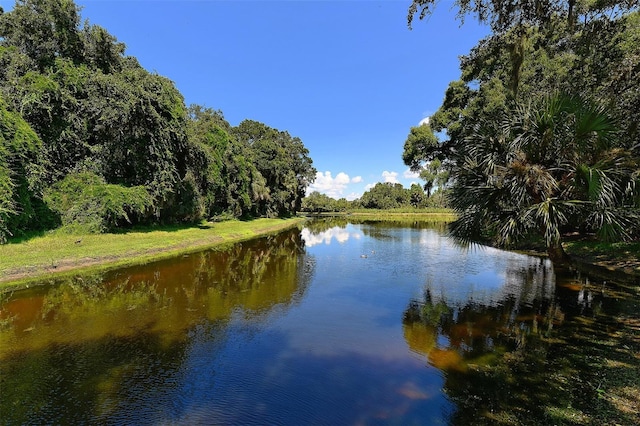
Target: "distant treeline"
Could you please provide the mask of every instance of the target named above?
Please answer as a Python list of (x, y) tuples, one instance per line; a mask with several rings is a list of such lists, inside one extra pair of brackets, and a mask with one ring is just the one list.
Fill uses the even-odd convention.
[(102, 232), (133, 224), (192, 222), (216, 216), (267, 216), (288, 215), (299, 210), (307, 187), (316, 175), (307, 150), (300, 139), (256, 121), (247, 120), (234, 127), (227, 122), (221, 112), (199, 106), (186, 107), (182, 96), (169, 79), (142, 69), (136, 58), (125, 55), (125, 45), (99, 26), (81, 22), (79, 8), (70, 0), (18, 0), (11, 12), (0, 11), (0, 243), (12, 235), (64, 226), (92, 232)]
[(432, 194), (425, 191), (421, 185), (415, 183), (409, 188), (405, 188), (402, 184), (385, 182), (386, 183), (378, 183), (363, 194), (360, 198), (350, 201), (343, 198), (337, 200), (319, 192), (313, 192), (302, 200), (302, 211), (313, 213), (334, 212), (344, 212), (353, 209), (381, 209), (385, 210), (403, 208), (425, 208), (429, 207), (442, 208), (448, 207), (446, 195), (448, 190), (439, 189)]

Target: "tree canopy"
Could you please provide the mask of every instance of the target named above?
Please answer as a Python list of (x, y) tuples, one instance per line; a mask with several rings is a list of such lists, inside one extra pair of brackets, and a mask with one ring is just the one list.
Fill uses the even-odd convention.
[[(615, 17), (637, 8), (640, 3), (636, 0), (601, 0), (597, 1), (583, 0), (456, 0), (457, 16), (463, 21), (469, 15), (490, 26), (494, 33), (499, 33), (517, 25), (526, 25), (543, 26), (547, 25), (557, 16), (563, 17), (569, 26), (573, 26), (579, 18), (588, 19), (596, 19), (603, 16)], [(437, 0), (412, 0), (408, 13), (408, 23), (411, 27), (415, 15), (422, 19), (432, 14), (438, 2)]]
[(39, 178), (43, 171), (39, 164), (40, 156), (41, 141), (36, 134), (20, 115), (8, 110), (2, 98), (0, 96), (0, 243), (5, 242), (8, 236), (29, 228), (37, 218), (35, 213), (38, 207), (37, 195), (41, 190)]
[[(493, 33), (481, 41), (460, 60), (461, 78), (450, 83), (441, 106), (430, 119), (428, 129), (412, 128), (405, 143), (403, 160), (415, 170), (425, 170), (432, 160), (440, 160), (449, 173), (450, 201), (460, 214), (460, 219), (452, 225), (454, 233), (464, 239), (492, 239), (495, 243), (506, 245), (537, 235), (543, 237), (551, 253), (561, 246), (562, 235), (568, 232), (595, 233), (601, 239), (632, 238), (640, 236), (638, 208), (640, 204), (638, 194), (640, 161), (640, 108), (640, 14), (638, 1), (611, 1), (551, 0), (543, 2), (489, 0), (455, 1), (460, 20), (472, 16), (491, 26)], [(430, 0), (414, 0), (409, 9), (408, 21), (431, 14), (437, 2)]]
[[(93, 230), (107, 230), (133, 223), (196, 221), (214, 216), (287, 215), (299, 210), (306, 186), (313, 181), (315, 173), (309, 153), (300, 139), (257, 122), (247, 120), (235, 128), (227, 123), (221, 112), (198, 106), (186, 107), (182, 96), (170, 80), (142, 68), (134, 57), (125, 55), (125, 46), (103, 28), (86, 22), (81, 26), (80, 8), (71, 0), (17, 0), (13, 10), (0, 14), (0, 127), (2, 134), (0, 149), (0, 240), (14, 234), (73, 222), (66, 210), (90, 211), (95, 217), (82, 223), (99, 223)], [(93, 209), (85, 208), (97, 195), (106, 197), (111, 204), (93, 204)]]

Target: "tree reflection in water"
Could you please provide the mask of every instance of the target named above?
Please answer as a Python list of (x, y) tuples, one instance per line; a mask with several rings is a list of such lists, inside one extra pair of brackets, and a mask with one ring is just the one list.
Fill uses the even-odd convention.
[[(298, 232), (294, 231), (236, 245), (224, 251), (208, 251), (143, 266), (72, 278), (0, 300), (0, 424), (101, 424), (113, 422), (116, 415), (124, 423), (137, 423), (126, 415), (155, 424), (154, 415), (170, 418), (177, 402), (173, 393), (181, 379), (185, 361), (193, 347), (193, 335), (204, 335), (213, 340), (209, 348), (221, 347), (228, 337), (228, 324), (234, 315), (243, 317), (244, 323), (259, 324), (265, 315), (288, 309), (302, 298), (313, 273), (313, 258), (305, 255), (304, 243)], [(156, 401), (149, 413), (140, 410), (143, 399)]]
[[(422, 300), (412, 300), (403, 315), (404, 336), (409, 348), (427, 359), (430, 365), (441, 370), (445, 377), (445, 391), (458, 407), (451, 420), (451, 424), (542, 424), (578, 424), (593, 423), (599, 411), (617, 409), (601, 399), (602, 391), (593, 383), (601, 367), (594, 359), (606, 359), (613, 349), (589, 347), (595, 340), (622, 343), (611, 331), (621, 315), (637, 315), (637, 296), (629, 289), (607, 285), (606, 281), (592, 281), (571, 270), (553, 271), (550, 263), (542, 262), (527, 267), (509, 268), (505, 282), (509, 290), (503, 293), (500, 299), (474, 298), (463, 300), (451, 297), (432, 281), (426, 284)], [(620, 411), (621, 424), (632, 424), (638, 418)]]
[[(487, 248), (461, 249), (426, 223), (348, 225), (326, 220), (301, 232), (293, 231), (216, 252), (204, 252), (136, 268), (120, 270), (5, 296), (0, 301), (0, 422), (19, 424), (248, 424), (442, 424), (597, 424), (597, 412), (614, 412), (621, 424), (640, 424), (639, 418), (618, 409), (610, 394), (634, 396), (603, 385), (600, 374), (631, 372), (637, 370), (640, 342), (626, 338), (620, 323), (625, 317), (637, 322), (639, 300), (632, 290), (554, 270), (546, 260)], [(628, 386), (637, 391), (637, 375), (629, 375)]]

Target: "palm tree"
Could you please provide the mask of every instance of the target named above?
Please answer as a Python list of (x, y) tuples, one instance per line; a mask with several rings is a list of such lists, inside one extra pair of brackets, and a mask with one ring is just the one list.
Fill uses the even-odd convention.
[(562, 246), (563, 231), (596, 231), (600, 238), (611, 240), (628, 237), (630, 229), (638, 223), (638, 208), (640, 197), (639, 160), (630, 147), (626, 149), (620, 144), (614, 121), (604, 108), (580, 98), (557, 94), (526, 105), (518, 105), (504, 118), (479, 125), (458, 152), (452, 175), (454, 182), (451, 195), (452, 204), (459, 214), (459, 219), (451, 225), (453, 235), (466, 240), (491, 237), (497, 245), (507, 246), (536, 234), (544, 238), (549, 256), (555, 263), (569, 260)]

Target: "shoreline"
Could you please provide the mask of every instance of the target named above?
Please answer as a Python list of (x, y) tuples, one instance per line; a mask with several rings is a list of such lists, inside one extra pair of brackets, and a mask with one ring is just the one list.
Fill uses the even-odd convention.
[[(34, 238), (19, 243), (0, 245), (0, 295), (7, 292), (28, 288), (32, 283), (52, 278), (61, 278), (65, 276), (116, 269), (122, 267), (144, 264), (185, 254), (212, 249), (221, 249), (233, 244), (278, 233), (299, 226), (310, 218), (319, 216), (308, 215), (285, 219), (272, 219), (262, 218), (246, 221), (204, 222), (198, 225), (166, 227), (153, 229), (134, 230), (118, 234), (70, 235), (52, 234)], [(573, 251), (570, 243), (567, 251), (573, 260), (572, 264), (587, 273), (613, 275), (640, 284), (640, 258), (631, 256), (621, 259), (612, 255), (586, 256), (579, 250)], [(441, 212), (416, 213), (412, 212), (358, 213), (331, 216), (364, 220), (387, 221), (414, 219), (430, 221), (446, 221), (452, 217)], [(531, 250), (514, 250), (522, 253), (542, 256), (546, 254)], [(5, 260), (13, 257), (13, 262)], [(331, 217), (322, 215), (318, 217)]]
[[(249, 221), (206, 222), (195, 226), (134, 231), (118, 234), (72, 235), (50, 235), (34, 238), (25, 242), (0, 246), (0, 294), (30, 287), (34, 282), (54, 278), (61, 278), (71, 275), (110, 270), (128, 266), (140, 265), (177, 256), (210, 249), (221, 249), (237, 243), (274, 234), (296, 227), (305, 222), (306, 218), (296, 217), (287, 219), (256, 219)], [(8, 257), (13, 257), (13, 262), (5, 261)], [(22, 259), (29, 259), (33, 259), (16, 264)]]

